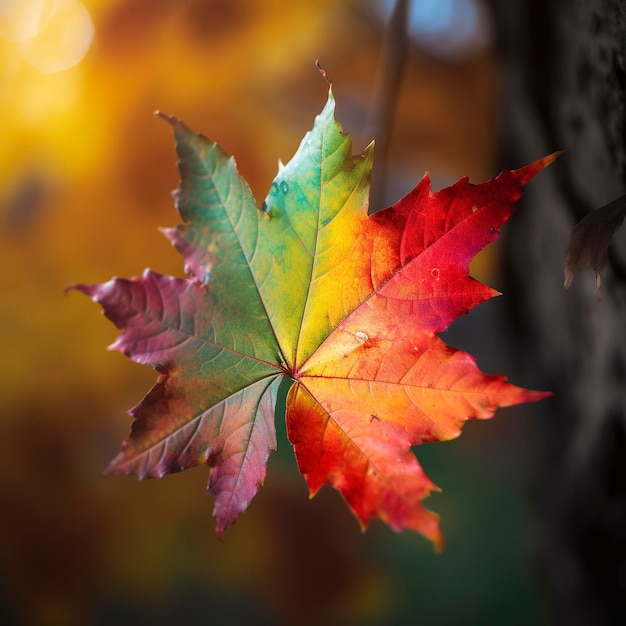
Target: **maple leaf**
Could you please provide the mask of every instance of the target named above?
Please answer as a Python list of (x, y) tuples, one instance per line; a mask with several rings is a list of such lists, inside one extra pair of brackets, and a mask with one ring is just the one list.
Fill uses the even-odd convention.
[(376, 516), (395, 529), (417, 530), (440, 547), (442, 539), (437, 515), (425, 508), (421, 501), (437, 488), (424, 472), (410, 448), (414, 445), (457, 437), (466, 420), (491, 418), (496, 408), (546, 397), (546, 392), (529, 391), (507, 383), (504, 377), (483, 375), (469, 354), (449, 347), (437, 336), (456, 318), (498, 293), (469, 276), (469, 262), (479, 250), (499, 236), (499, 229), (513, 211), (523, 185), (555, 158), (554, 154), (516, 171), (505, 171), (492, 181), (474, 186), (466, 179), (433, 194), (427, 174), (413, 191), (389, 208), (367, 215), (372, 146), (355, 158), (350, 137), (335, 120), (332, 90), (327, 103), (290, 162), (281, 166), (261, 209), (233, 161), (215, 142), (195, 133), (174, 117), (164, 116), (174, 128), (181, 180), (175, 203), (184, 223), (164, 232), (184, 258), (188, 279), (165, 276), (146, 270), (141, 278), (115, 279), (102, 284), (73, 286), (101, 304), (104, 312), (122, 331), (112, 347), (160, 372), (157, 384), (130, 413), (135, 419), (130, 434), (107, 470), (109, 474), (137, 474), (139, 478), (158, 477), (204, 463), (210, 467), (208, 490), (215, 498), (214, 513), (218, 535), (246, 509), (265, 477), (267, 459), (276, 446), (274, 415), (279, 384), (284, 377), (291, 382), (286, 401), (287, 433), (312, 496), (326, 483), (339, 490), (364, 528)]

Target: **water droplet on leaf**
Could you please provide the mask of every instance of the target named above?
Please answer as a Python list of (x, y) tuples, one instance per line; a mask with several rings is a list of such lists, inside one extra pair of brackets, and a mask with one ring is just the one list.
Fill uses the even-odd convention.
[(364, 344), (369, 340), (369, 336), (365, 333), (361, 331), (357, 331), (355, 334), (355, 338), (359, 344)]

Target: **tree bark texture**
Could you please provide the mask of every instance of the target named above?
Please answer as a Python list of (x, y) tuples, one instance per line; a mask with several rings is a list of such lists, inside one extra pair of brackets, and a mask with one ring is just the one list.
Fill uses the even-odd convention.
[(614, 238), (599, 302), (591, 269), (579, 274), (567, 294), (563, 288), (564, 257), (570, 230), (586, 213), (626, 193), (626, 3), (621, 0), (493, 0), (502, 74), (503, 112), (503, 155), (506, 166), (519, 166), (556, 150), (566, 150), (566, 154), (528, 186), (520, 210), (509, 227), (507, 245), (510, 282), (506, 293), (514, 298), (518, 331), (513, 353), (527, 384), (556, 392), (554, 398), (535, 407), (533, 471), (535, 560), (551, 624), (585, 625), (626, 624), (626, 279), (625, 228)]

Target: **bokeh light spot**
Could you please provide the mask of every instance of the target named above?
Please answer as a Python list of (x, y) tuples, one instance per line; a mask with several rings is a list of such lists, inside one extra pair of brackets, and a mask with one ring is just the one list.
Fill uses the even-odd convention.
[[(433, 56), (450, 60), (466, 57), (488, 46), (491, 38), (491, 26), (488, 13), (483, 3), (479, 0), (411, 0), (409, 11), (409, 24), (410, 36), (420, 47)], [(388, 19), (396, 0), (383, 0), (378, 3), (384, 19)]]
[(0, 0), (0, 38), (9, 41), (22, 41), (36, 36), (46, 25), (57, 10), (58, 0)]
[(45, 73), (53, 73), (68, 69), (79, 63), (89, 49), (94, 33), (94, 27), (90, 14), (84, 5), (77, 0), (57, 0), (54, 12), (36, 35), (21, 42), (21, 48), (24, 59), (33, 67)]

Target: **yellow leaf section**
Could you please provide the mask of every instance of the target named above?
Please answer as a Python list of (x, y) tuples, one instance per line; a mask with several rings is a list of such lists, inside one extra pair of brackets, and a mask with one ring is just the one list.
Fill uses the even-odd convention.
[(289, 368), (300, 365), (330, 333), (333, 327), (371, 293), (371, 279), (357, 268), (352, 249), (360, 234), (362, 221), (366, 219), (373, 151), (371, 144), (362, 155), (353, 157), (351, 136), (344, 133), (334, 117), (335, 101), (330, 90), (327, 104), (315, 120), (313, 129), (306, 134), (293, 158), (285, 166), (281, 166), (263, 205), (268, 218), (260, 224), (260, 243), (251, 260), (253, 271), (258, 278), (259, 289)]
[[(350, 157), (351, 143), (348, 139), (342, 146), (344, 168), (349, 157), (353, 164), (349, 169), (340, 169), (332, 162), (340, 156), (336, 152), (327, 159), (329, 176), (322, 177), (320, 222), (308, 295), (298, 345), (297, 364), (302, 364), (337, 325), (373, 292), (371, 276), (362, 272), (362, 258), (353, 254), (360, 237), (363, 222), (367, 219), (367, 212), (370, 176), (373, 158), (373, 143), (368, 147), (364, 155), (357, 160)], [(361, 254), (367, 255), (371, 253), (369, 249), (361, 250)]]

